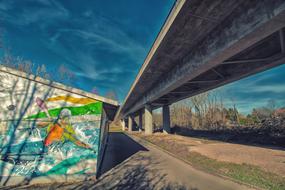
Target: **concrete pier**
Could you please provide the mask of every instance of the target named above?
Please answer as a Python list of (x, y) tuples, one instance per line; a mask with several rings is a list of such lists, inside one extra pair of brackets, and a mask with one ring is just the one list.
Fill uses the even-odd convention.
[(143, 119), (142, 115), (143, 117), (143, 113), (144, 112), (140, 111), (139, 116), (139, 121), (138, 128), (139, 126), (139, 131), (142, 131), (143, 123), (142, 124)]
[(152, 134), (153, 132), (153, 122), (152, 113), (152, 109), (150, 105), (145, 105), (145, 134)]
[(163, 132), (167, 134), (171, 133), (170, 132), (170, 116), (169, 105), (164, 105), (162, 110), (163, 124)]
[(128, 131), (131, 132), (133, 131), (133, 116), (129, 115), (131, 116), (128, 116)]
[(121, 119), (121, 123), (122, 131), (125, 131), (126, 124), (125, 123), (125, 119)]

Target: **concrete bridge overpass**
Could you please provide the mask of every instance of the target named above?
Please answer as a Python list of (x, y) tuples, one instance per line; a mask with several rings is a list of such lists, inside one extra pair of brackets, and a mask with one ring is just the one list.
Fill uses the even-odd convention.
[(124, 121), (128, 119), (129, 130), (132, 130), (134, 116), (139, 115), (139, 127), (142, 128), (142, 114), (144, 113), (145, 132), (149, 134), (153, 132), (152, 121), (152, 110), (163, 106), (163, 126), (165, 131), (169, 133), (170, 127), (169, 105), (185, 98), (190, 97), (209, 90), (285, 63), (285, 0), (214, 0), (178, 0), (175, 4), (147, 56), (123, 104), (116, 116)]

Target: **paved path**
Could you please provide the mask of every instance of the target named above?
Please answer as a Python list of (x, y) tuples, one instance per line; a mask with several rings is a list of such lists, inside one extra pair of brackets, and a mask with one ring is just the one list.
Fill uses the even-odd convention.
[[(104, 155), (102, 166), (100, 172), (99, 170), (99, 175), (101, 175), (105, 173), (131, 156), (135, 154), (140, 151), (146, 151), (147, 149), (123, 133), (117, 132), (113, 132), (109, 133), (108, 141), (108, 145), (105, 152), (105, 157)], [(126, 145), (128, 145), (127, 147), (126, 149)]]
[[(193, 168), (180, 160), (173, 157), (151, 145), (147, 144), (139, 139), (134, 137), (131, 138), (124, 134), (118, 133), (110, 136), (108, 146), (105, 157), (105, 162), (102, 167), (108, 167), (104, 164), (112, 164), (116, 166), (108, 172), (102, 175), (99, 181), (95, 184), (82, 184), (82, 187), (109, 189), (130, 189), (134, 190), (145, 189), (180, 189), (219, 190), (248, 189), (248, 188), (228, 180), (199, 171)], [(126, 155), (131, 155), (128, 159), (119, 164)]]
[[(191, 167), (191, 166), (151, 145), (135, 137), (130, 138), (129, 136), (122, 133), (110, 133), (109, 140), (103, 164), (101, 170), (101, 177), (96, 181), (87, 181), (70, 184), (58, 184), (42, 187), (33, 187), (33, 189), (75, 189), (79, 190), (88, 189), (112, 189), (137, 190), (160, 189), (178, 189), (182, 190), (186, 189), (197, 190), (223, 190), (248, 189), (248, 188), (228, 180), (199, 171)], [(26, 189), (20, 187), (16, 189)]]

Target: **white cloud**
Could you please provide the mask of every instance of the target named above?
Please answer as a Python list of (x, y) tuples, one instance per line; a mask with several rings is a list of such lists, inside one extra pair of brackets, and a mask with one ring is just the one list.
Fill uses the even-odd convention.
[[(76, 29), (67, 29), (65, 28), (59, 29), (57, 33), (51, 38), (54, 43), (56, 39), (61, 35), (75, 35), (84, 40), (86, 41), (84, 42), (90, 46), (90, 47), (95, 46), (100, 46), (100, 48), (110, 52), (124, 53), (126, 56), (130, 57), (135, 61), (141, 61), (144, 54), (146, 48), (126, 35), (124, 32), (119, 29), (118, 28), (109, 26), (106, 30), (108, 31), (103, 32), (99, 30), (96, 27), (87, 29), (88, 30), (80, 29), (82, 30)], [(138, 62), (134, 63), (138, 64)], [(114, 34), (109, 34), (112, 33)]]
[[(95, 19), (94, 23), (81, 26), (82, 21), (78, 20), (74, 20), (73, 23), (76, 27), (81, 25), (80, 29), (68, 28), (61, 28), (51, 35), (48, 42), (45, 38), (42, 42), (49, 50), (63, 57), (64, 59), (80, 68), (80, 70), (76, 70), (75, 72), (77, 76), (83, 76), (92, 79), (105, 79), (109, 81), (116, 80), (116, 78), (111, 79), (104, 75), (110, 73), (117, 74), (126, 70), (128, 65), (112, 66), (111, 68), (105, 67), (95, 67), (98, 65), (104, 65), (104, 63), (93, 55), (92, 49), (97, 48), (105, 51), (109, 54), (115, 53), (121, 55), (120, 61), (126, 60), (131, 64), (142, 64), (146, 49), (142, 44), (133, 39), (125, 32), (105, 18), (100, 17)], [(59, 39), (78, 39), (74, 44), (69, 44), (67, 48), (65, 45), (65, 41), (63, 42)], [(77, 48), (75, 44), (82, 43), (84, 48)]]
[(11, 6), (11, 1), (4, 1), (0, 2), (0, 10), (2, 11), (6, 11), (10, 9), (11, 9), (12, 5)]
[[(40, 1), (35, 1), (42, 3), (43, 6), (40, 8), (33, 8), (26, 6), (20, 7), (17, 5), (15, 0), (11, 0), (9, 1), (5, 1), (0, 3), (0, 15), (5, 22), (8, 22), (16, 26), (24, 26), (29, 25), (35, 23), (44, 24), (48, 22), (49, 21), (53, 21), (57, 20), (66, 19), (69, 17), (69, 11), (62, 5), (56, 1), (52, 0)], [(11, 14), (11, 12), (15, 12), (18, 14)]]
[(285, 85), (283, 84), (273, 84), (269, 85), (259, 86), (254, 86), (252, 90), (254, 92), (268, 92), (268, 91), (276, 93), (284, 93), (285, 95)]
[(84, 16), (88, 18), (92, 16), (93, 12), (90, 10), (88, 10), (84, 12), (83, 15)]

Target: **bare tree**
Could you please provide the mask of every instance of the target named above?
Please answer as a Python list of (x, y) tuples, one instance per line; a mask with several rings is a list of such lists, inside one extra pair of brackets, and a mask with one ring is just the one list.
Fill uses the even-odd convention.
[(74, 74), (69, 70), (71, 69), (68, 69), (65, 65), (61, 64), (58, 70), (59, 70), (59, 74), (60, 80), (66, 80), (70, 81), (74, 78)]
[(182, 101), (184, 102), (173, 104), (171, 107), (170, 113), (171, 115), (171, 119), (172, 125), (173, 125), (183, 126), (191, 128), (192, 109), (192, 107), (189, 103), (189, 101)]
[(109, 90), (109, 92), (108, 90), (105, 96), (105, 97), (110, 99), (118, 101), (116, 100), (118, 100), (118, 96), (116, 92), (113, 90)]
[(233, 107), (234, 120), (239, 126), (240, 122), (239, 119), (239, 115), (238, 111), (236, 107), (235, 99), (233, 98), (231, 98), (232, 103)]
[(202, 127), (204, 126), (203, 120), (206, 112), (207, 107), (206, 102), (208, 98), (208, 93), (204, 93), (200, 94), (190, 98), (190, 100), (194, 108), (194, 112), (196, 117), (198, 121), (198, 123), (195, 122), (195, 120), (191, 123), (195, 125), (193, 126)]
[(271, 117), (272, 117), (277, 107), (276, 105), (276, 101), (272, 99), (270, 99), (270, 101), (269, 99), (266, 107), (269, 109)]
[(98, 96), (99, 93), (97, 89), (97, 87), (93, 87), (91, 91), (93, 94), (97, 94)]
[[(45, 64), (39, 65), (37, 65), (33, 63), (29, 60), (25, 60), (19, 57), (13, 57), (10, 52), (9, 49), (6, 49), (3, 57), (1, 61), (1, 64), (7, 67), (18, 70), (24, 72), (28, 74), (33, 74), (36, 76), (38, 76), (46, 79), (55, 81), (58, 80), (61, 82), (67, 81), (71, 81), (74, 77), (74, 74), (67, 68), (62, 64), (56, 72), (59, 75), (50, 75), (47, 69)], [(60, 76), (57, 79), (56, 76)]]

